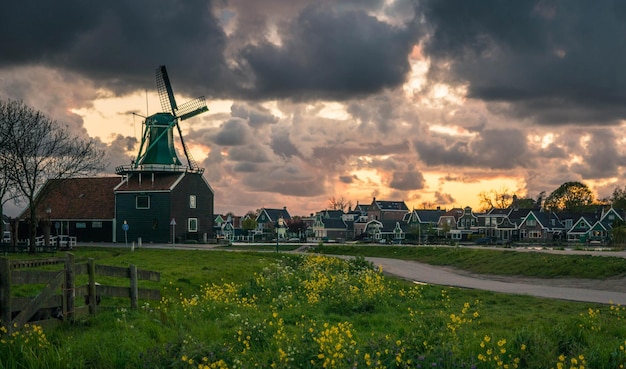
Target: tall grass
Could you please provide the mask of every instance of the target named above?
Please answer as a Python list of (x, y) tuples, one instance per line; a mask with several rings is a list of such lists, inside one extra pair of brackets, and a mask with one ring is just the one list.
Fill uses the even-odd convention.
[(0, 367), (5, 368), (399, 368), (555, 368), (559, 367), (616, 368), (625, 363), (626, 311), (619, 306), (566, 302), (426, 285), (416, 285), (385, 276), (361, 257), (346, 261), (320, 256), (161, 250), (139, 250), (134, 253), (114, 252), (98, 255), (99, 263), (111, 265), (137, 264), (141, 269), (162, 271), (162, 301), (155, 303), (144, 302), (136, 312), (120, 307), (47, 332), (35, 327), (24, 327), (15, 335), (3, 335), (0, 344)]

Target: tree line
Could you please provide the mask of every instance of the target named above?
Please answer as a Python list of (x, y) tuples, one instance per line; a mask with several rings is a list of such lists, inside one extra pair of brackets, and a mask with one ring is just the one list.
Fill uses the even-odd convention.
[(519, 198), (505, 187), (481, 192), (479, 198), (482, 211), (488, 211), (495, 208), (506, 208), (513, 206), (522, 209), (541, 208), (547, 211), (552, 211), (557, 212), (561, 211), (577, 213), (581, 213), (590, 210), (599, 205), (604, 206), (611, 206), (617, 209), (626, 209), (626, 185), (623, 187), (617, 186), (610, 197), (602, 199), (595, 199), (591, 190), (586, 184), (576, 181), (568, 181), (561, 185), (547, 196), (545, 192), (541, 192), (536, 198)]

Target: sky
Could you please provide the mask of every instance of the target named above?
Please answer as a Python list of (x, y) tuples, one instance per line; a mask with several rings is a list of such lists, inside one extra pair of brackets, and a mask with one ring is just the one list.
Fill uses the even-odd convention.
[[(543, 0), (536, 1), (396, 0), (232, 0), (150, 0), (89, 2), (79, 0), (57, 1), (9, 1), (0, 16), (0, 99), (21, 100), (84, 137), (94, 138), (107, 154), (107, 175), (114, 175), (115, 166), (128, 165), (139, 149), (143, 117), (161, 111), (155, 83), (155, 69), (165, 64), (178, 104), (205, 95), (209, 111), (180, 123), (187, 144), (215, 193), (215, 212), (242, 215), (253, 209), (287, 207), (292, 215), (307, 215), (328, 207), (330, 198), (343, 198), (357, 205), (377, 200), (404, 201), (409, 208), (479, 206), (479, 192), (495, 189), (535, 198), (543, 190), (548, 194), (567, 181), (582, 181), (600, 198), (609, 196), (626, 178), (624, 126), (626, 115), (626, 5), (623, 1)], [(7, 204), (5, 214), (16, 213), (15, 205)]]

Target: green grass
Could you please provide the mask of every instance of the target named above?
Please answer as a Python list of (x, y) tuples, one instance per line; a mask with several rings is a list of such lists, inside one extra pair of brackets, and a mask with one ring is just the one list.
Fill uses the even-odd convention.
[[(368, 262), (359, 257), (347, 262), (312, 255), (304, 256), (270, 252), (264, 253), (157, 249), (139, 249), (134, 252), (124, 249), (80, 248), (73, 253), (79, 261), (94, 257), (99, 264), (124, 266), (135, 264), (141, 269), (161, 271), (162, 281), (158, 284), (164, 298), (161, 302), (143, 301), (137, 312), (119, 307), (46, 332), (45, 342), (31, 327), (0, 343), (0, 368), (202, 368), (206, 367), (229, 368), (275, 367), (280, 368), (345, 368), (368, 367), (406, 368), (427, 367), (452, 368), (462, 367), (491, 368), (513, 367), (516, 359), (519, 368), (555, 368), (561, 354), (571, 368), (571, 359), (583, 355), (587, 368), (614, 368), (626, 362), (626, 353), (619, 347), (624, 344), (626, 311), (622, 307), (554, 300), (434, 286), (419, 286), (372, 271)], [(443, 254), (430, 250), (432, 259), (463, 259)], [(493, 353), (506, 349), (499, 357), (503, 364), (498, 366)], [(404, 249), (383, 247), (387, 251), (409, 253)], [(493, 360), (483, 362), (479, 355)]]
[(545, 278), (565, 277), (570, 278), (604, 279), (612, 277), (620, 277), (626, 275), (626, 259), (617, 257), (581, 255), (558, 255), (540, 252), (524, 252), (455, 247), (370, 246), (324, 245), (315, 249), (317, 253), (359, 256), (384, 257), (416, 261), (434, 265), (441, 265), (450, 266), (474, 273), (500, 275), (512, 275)]

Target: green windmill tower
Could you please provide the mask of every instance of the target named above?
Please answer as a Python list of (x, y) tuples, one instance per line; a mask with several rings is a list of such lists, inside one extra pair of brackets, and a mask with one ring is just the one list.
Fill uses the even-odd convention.
[[(184, 120), (191, 118), (208, 110), (204, 96), (198, 97), (179, 106), (177, 105), (165, 66), (159, 66), (156, 71), (156, 82), (161, 106), (163, 111), (149, 116), (145, 119), (142, 131), (142, 139), (137, 158), (132, 162), (131, 166), (123, 166), (116, 168), (116, 174), (128, 174), (134, 172), (148, 171), (153, 172), (188, 171), (202, 173), (204, 169), (199, 167), (193, 158), (184, 140), (179, 123)], [(174, 145), (174, 127), (177, 130), (187, 163), (183, 164), (178, 157)]]

